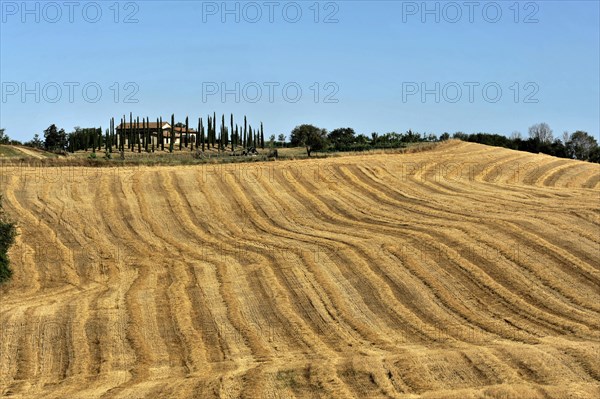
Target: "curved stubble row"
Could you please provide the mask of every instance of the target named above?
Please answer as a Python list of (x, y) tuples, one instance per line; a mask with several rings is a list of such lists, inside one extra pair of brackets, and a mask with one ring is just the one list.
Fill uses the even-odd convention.
[[(535, 175), (520, 180), (502, 175), (513, 153), (496, 155), (484, 147), (467, 144), (440, 149), (439, 154), (413, 154), (406, 162), (387, 155), (355, 162), (350, 158), (281, 165), (298, 173), (282, 173), (279, 164), (259, 164), (269, 170), (256, 179), (209, 173), (197, 167), (141, 169), (133, 178), (121, 179), (106, 175), (79, 185), (59, 180), (48, 184), (25, 184), (13, 178), (6, 187), (6, 208), (20, 218), (21, 230), (14, 263), (17, 270), (11, 290), (22, 289), (1, 305), (2, 353), (14, 353), (0, 361), (3, 392), (41, 394), (56, 397), (78, 393), (93, 397), (169, 396), (192, 397), (282, 396), (391, 397), (414, 394), (447, 396), (444, 387), (481, 393), (482, 387), (502, 384), (558, 386), (564, 380), (579, 380), (587, 393), (599, 374), (587, 351), (548, 345), (551, 338), (598, 342), (598, 236), (591, 231), (598, 228), (597, 190), (586, 189), (596, 172), (580, 165), (544, 160)], [(434, 166), (470, 154), (498, 165), (472, 179), (442, 178)], [(533, 360), (523, 363), (517, 345), (542, 342), (549, 346), (527, 355)], [(471, 345), (488, 345), (494, 342), (504, 343), (485, 357), (466, 350)], [(406, 175), (402, 162), (423, 165), (418, 175)], [(54, 262), (40, 262), (40, 253), (52, 247)], [(541, 366), (555, 356), (554, 375)], [(573, 184), (572, 178), (585, 189), (563, 190)], [(514, 243), (520, 245), (527, 253), (515, 253)], [(32, 338), (23, 338), (24, 332), (36, 330)], [(439, 347), (439, 358), (428, 348)]]

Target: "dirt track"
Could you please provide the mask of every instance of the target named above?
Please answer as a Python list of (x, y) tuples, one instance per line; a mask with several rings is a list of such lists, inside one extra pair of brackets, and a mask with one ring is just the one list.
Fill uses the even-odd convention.
[(465, 143), (448, 143), (431, 152), (254, 164), (141, 168), (3, 168), (0, 178), (5, 210), (19, 223), (20, 235), (10, 253), (14, 275), (12, 282), (0, 288), (0, 396), (59, 398), (289, 398), (345, 397), (368, 398), (600, 398), (600, 166), (591, 164)]

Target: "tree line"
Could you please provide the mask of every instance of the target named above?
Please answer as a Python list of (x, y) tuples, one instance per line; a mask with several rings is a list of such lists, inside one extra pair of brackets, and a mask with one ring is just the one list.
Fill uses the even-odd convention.
[[(467, 134), (462, 132), (457, 132), (452, 135), (446, 132), (438, 137), (434, 134), (420, 133), (409, 130), (404, 133), (391, 132), (383, 134), (375, 132), (368, 135), (356, 134), (355, 130), (349, 127), (335, 129), (330, 132), (326, 130), (310, 124), (297, 125), (291, 132), (288, 143), (285, 134), (273, 135), (265, 142), (263, 123), (256, 130), (248, 123), (245, 115), (241, 123), (235, 123), (233, 113), (228, 119), (222, 114), (219, 127), (216, 113), (207, 116), (206, 125), (203, 118), (198, 119), (197, 131), (191, 128), (187, 116), (184, 122), (175, 122), (175, 115), (171, 115), (169, 128), (166, 138), (162, 133), (163, 119), (158, 117), (153, 128), (148, 118), (134, 118), (131, 112), (128, 119), (125, 115), (119, 120), (124, 129), (118, 129), (114, 117), (110, 121), (110, 127), (103, 133), (101, 128), (75, 128), (74, 132), (68, 133), (52, 124), (45, 131), (43, 140), (37, 134), (25, 145), (50, 151), (96, 151), (104, 147), (106, 153), (130, 151), (134, 152), (175, 151), (176, 132), (179, 134), (178, 150), (188, 149), (197, 153), (215, 149), (221, 152), (230, 150), (234, 153), (237, 149), (276, 148), (278, 142), (280, 146), (305, 147), (308, 157), (315, 151), (360, 151), (385, 148), (401, 148), (411, 143), (443, 141), (451, 138), (534, 153), (542, 153), (558, 157), (594, 162), (600, 162), (600, 148), (595, 138), (584, 131), (564, 132), (561, 138), (555, 138), (552, 130), (547, 123), (535, 124), (529, 128), (529, 138), (525, 140), (519, 132), (513, 132), (509, 137), (500, 134), (482, 133)], [(15, 144), (0, 128), (0, 144)], [(156, 137), (151, 132), (159, 132)]]
[[(503, 135), (483, 133), (467, 134), (460, 132), (454, 133), (452, 137), (464, 141), (477, 143), (533, 153), (542, 153), (558, 157), (600, 163), (600, 148), (595, 138), (586, 132), (578, 130), (572, 133), (568, 132), (563, 133), (562, 138), (554, 137), (553, 131), (547, 123), (541, 123), (531, 126), (528, 131), (529, 139), (524, 139), (520, 132), (513, 132), (509, 138)], [(440, 138), (443, 140), (450, 138), (449, 133), (444, 133)]]
[[(312, 125), (306, 124), (295, 127), (292, 131), (290, 137), (291, 145), (295, 147), (305, 147), (309, 157), (313, 151), (360, 151), (381, 148), (399, 148), (411, 143), (444, 141), (451, 138), (488, 145), (535, 153), (542, 153), (563, 158), (575, 159), (592, 162), (600, 163), (600, 147), (594, 137), (583, 131), (577, 131), (573, 133), (564, 132), (562, 138), (554, 138), (553, 132), (547, 123), (541, 123), (530, 126), (528, 139), (523, 139), (519, 132), (515, 132), (509, 137), (498, 134), (482, 133), (466, 134), (458, 131), (451, 136), (447, 132), (442, 134), (439, 138), (434, 134), (420, 133), (409, 130), (405, 133), (390, 132), (381, 135), (375, 132), (368, 137), (362, 134), (357, 135), (353, 128), (339, 128), (330, 132)], [(271, 141), (275, 140), (272, 135)]]
[(363, 134), (357, 134), (353, 128), (339, 128), (335, 129), (330, 132), (324, 129), (308, 124), (296, 126), (292, 131), (290, 137), (290, 142), (293, 147), (305, 147), (309, 158), (313, 151), (363, 151), (372, 149), (389, 148), (400, 148), (405, 146), (410, 143), (427, 142), (433, 142), (438, 140), (434, 134), (422, 134), (409, 130), (405, 133), (400, 133), (392, 132), (380, 135), (375, 132), (368, 137)]

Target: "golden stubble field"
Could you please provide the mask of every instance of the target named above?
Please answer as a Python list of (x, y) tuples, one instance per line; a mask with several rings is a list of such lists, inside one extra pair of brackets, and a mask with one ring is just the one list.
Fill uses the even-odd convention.
[(19, 398), (509, 398), (600, 398), (600, 165), (453, 141), (423, 153), (340, 157), (318, 160), (203, 166), (102, 168), (50, 168), (3, 166), (0, 175), (4, 207), (19, 226), (20, 235), (10, 253), (14, 278), (0, 288), (0, 396)]

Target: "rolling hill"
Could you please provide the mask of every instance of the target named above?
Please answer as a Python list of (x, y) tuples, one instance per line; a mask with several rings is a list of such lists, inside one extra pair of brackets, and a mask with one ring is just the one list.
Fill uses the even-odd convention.
[(10, 253), (14, 277), (0, 288), (0, 396), (19, 398), (251, 398), (600, 398), (600, 165), (459, 142), (448, 142), (426, 152), (248, 164), (115, 168), (3, 167), (0, 178), (5, 210), (18, 222), (20, 235)]

